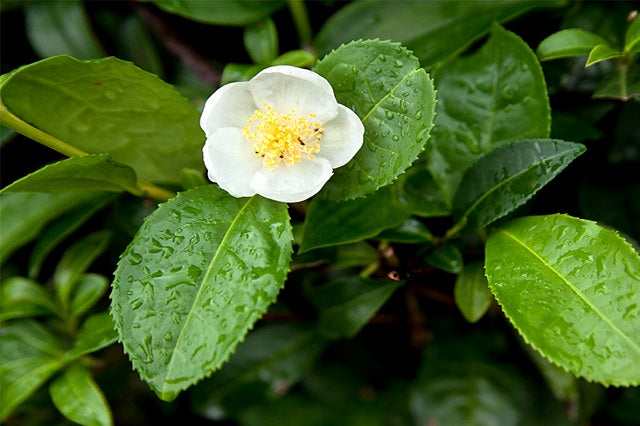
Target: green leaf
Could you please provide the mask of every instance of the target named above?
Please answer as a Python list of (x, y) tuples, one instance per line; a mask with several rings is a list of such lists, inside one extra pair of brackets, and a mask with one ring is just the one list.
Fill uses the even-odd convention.
[(640, 52), (640, 19), (636, 16), (630, 24), (625, 34), (625, 46), (624, 51), (628, 54), (632, 54)]
[(54, 380), (49, 387), (51, 398), (54, 404), (63, 415), (68, 419), (79, 424), (89, 426), (105, 426), (113, 424), (111, 412), (103, 393), (93, 379), (89, 371), (84, 367), (77, 364), (73, 364), (66, 369), (63, 374)]
[(268, 65), (275, 59), (278, 53), (278, 37), (276, 28), (272, 19), (268, 18), (246, 27), (244, 33), (244, 45), (250, 57), (254, 63)]
[(309, 67), (317, 61), (317, 57), (312, 53), (305, 50), (292, 50), (281, 55), (274, 59), (271, 63), (271, 65), (290, 65), (300, 67)]
[(134, 367), (163, 400), (171, 400), (181, 391), (219, 368), (227, 359), (255, 322), (275, 300), (284, 283), (290, 262), (292, 236), (286, 205), (256, 196), (249, 198), (234, 198), (214, 185), (205, 185), (182, 193), (161, 206), (149, 216), (119, 262), (113, 285), (111, 310), (121, 339)]
[(107, 247), (111, 237), (110, 231), (100, 231), (89, 235), (74, 243), (63, 255), (54, 272), (53, 279), (54, 288), (58, 298), (65, 310), (69, 305), (69, 299), (74, 288), (79, 278), (93, 262)]
[(450, 209), (444, 199), (440, 189), (429, 172), (424, 167), (422, 163), (410, 167), (405, 174), (401, 175), (397, 181), (391, 187), (395, 195), (400, 201), (401, 204), (413, 214), (422, 217), (446, 216), (450, 214)]
[(241, 64), (229, 63), (224, 67), (221, 79), (221, 85), (225, 85), (229, 83), (243, 81), (248, 81), (261, 71), (265, 67), (262, 65), (255, 65)]
[(455, 281), (454, 294), (456, 304), (467, 321), (474, 323), (478, 321), (485, 313), (490, 306), (492, 298), (484, 272), (483, 266), (481, 262), (473, 262), (465, 265)]
[(607, 43), (603, 43), (595, 46), (590, 52), (585, 65), (587, 67), (599, 62), (610, 59), (615, 58), (623, 57), (623, 53), (613, 48)]
[(80, 276), (77, 282), (70, 301), (70, 316), (73, 318), (78, 318), (90, 309), (104, 294), (109, 285), (108, 280), (103, 276), (96, 274), (86, 274)]
[(99, 58), (106, 56), (91, 28), (90, 22), (82, 2), (74, 0), (60, 1), (29, 2), (24, 9), (25, 13), (27, 35), (34, 50), (43, 58), (63, 54), (68, 54), (83, 59)]
[(552, 363), (542, 356), (527, 344), (523, 342), (522, 344), (527, 353), (542, 375), (549, 388), (557, 400), (565, 403), (579, 403), (578, 379), (574, 376), (556, 365)]
[(104, 194), (92, 192), (79, 192), (59, 194), (51, 194), (31, 192), (4, 194), (0, 196), (0, 227), (3, 242), (0, 246), (0, 263), (4, 262), (13, 252), (36, 237), (47, 223), (60, 216), (86, 203), (97, 202)]
[(14, 182), (1, 190), (0, 194), (8, 192), (25, 192), (29, 191), (38, 192), (57, 193), (82, 190), (111, 191), (129, 191), (140, 196), (143, 192), (137, 188), (135, 171), (128, 166), (114, 161), (109, 156), (103, 154), (69, 158), (46, 166)]
[(432, 147), (427, 156), (429, 170), (441, 189), (446, 203), (450, 204), (466, 170), (483, 155), (499, 146), (516, 140), (548, 137), (550, 130), (550, 109), (544, 77), (536, 56), (520, 38), (498, 26), (494, 26), (487, 42), (474, 54), (459, 58), (443, 67), (436, 76), (439, 98), (436, 122), (432, 138)]
[(459, 249), (453, 243), (446, 243), (430, 252), (425, 259), (427, 263), (435, 267), (451, 273), (460, 273), (463, 269), (463, 259)]
[(607, 75), (597, 87), (593, 95), (594, 98), (602, 99), (600, 98), (626, 101), (640, 96), (640, 65), (634, 62), (626, 66), (619, 67), (616, 71)]
[(112, 344), (116, 341), (118, 336), (113, 321), (107, 312), (103, 312), (91, 316), (86, 319), (80, 328), (75, 341), (72, 347), (64, 356), (66, 361), (72, 361), (86, 354), (98, 351)]
[(198, 0), (152, 0), (154, 4), (168, 12), (176, 14), (199, 22), (222, 25), (235, 25), (239, 26), (254, 23), (270, 15), (277, 10), (280, 9), (284, 2), (280, 0), (227, 0), (223, 2), (214, 2)]
[(0, 389), (0, 420), (5, 420), (15, 407), (28, 398), (50, 377), (64, 365), (61, 359), (62, 350), (55, 336), (37, 322), (30, 320), (19, 320), (0, 328)]
[(48, 292), (39, 284), (29, 279), (20, 277), (12, 277), (2, 282), (0, 286), (0, 322), (5, 321), (9, 319), (24, 318), (43, 315), (50, 315), (56, 312), (54, 301)]
[(608, 42), (602, 37), (587, 30), (576, 28), (559, 31), (553, 34), (544, 39), (539, 45), (536, 51), (538, 58), (543, 61), (567, 57), (586, 55), (596, 46)]
[(326, 201), (316, 197), (310, 203), (304, 223), (302, 239), (299, 251), (301, 253), (317, 248), (354, 242), (373, 237), (385, 229), (397, 226), (409, 217), (409, 212), (403, 211), (401, 207), (394, 199), (389, 188), (384, 188), (367, 197), (341, 202)]
[(386, 41), (356, 41), (340, 47), (323, 58), (314, 69), (331, 83), (338, 102), (352, 109), (362, 119), (365, 129), (363, 146), (353, 159), (344, 166), (335, 170), (335, 174), (327, 183), (320, 194), (334, 202), (364, 196), (393, 181), (413, 163), (426, 144), (433, 123), (436, 100), (433, 82), (413, 55), (399, 44)]
[(578, 376), (607, 385), (636, 385), (640, 383), (640, 337), (637, 331), (640, 324), (640, 256), (624, 239), (592, 222), (563, 215), (520, 217), (490, 236), (487, 242), (485, 268), (490, 287), (505, 313), (527, 342), (552, 362)]
[(453, 218), (470, 229), (482, 227), (511, 212), (531, 198), (534, 194), (562, 171), (568, 164), (585, 151), (585, 147), (581, 144), (547, 139), (534, 139), (520, 141), (504, 146), (499, 147), (482, 157), (467, 170), (463, 177), (453, 203)]
[(336, 280), (329, 283), (313, 289), (308, 295), (309, 300), (315, 305), (319, 312), (317, 327), (324, 336), (334, 339), (341, 338), (350, 338), (357, 334), (363, 326), (367, 323), (402, 284), (395, 281), (363, 279), (356, 276), (348, 276)]
[(377, 2), (365, 1), (354, 2), (342, 8), (328, 20), (317, 36), (316, 45), (320, 52), (326, 53), (344, 43), (359, 39), (388, 39), (401, 42), (414, 52), (424, 66), (430, 67), (461, 52), (486, 33), (495, 21), (502, 22), (510, 20), (534, 8), (562, 6), (566, 1), (547, 1), (543, 2), (515, 0), (493, 2), (475, 1), (446, 2), (430, 1)]
[(179, 182), (179, 175), (175, 171), (187, 167), (202, 169), (201, 149), (205, 137), (199, 126), (199, 114), (190, 102), (166, 83), (130, 63), (113, 58), (82, 61), (66, 56), (57, 56), (20, 68), (9, 75), (2, 83), (0, 90), (1, 101), (12, 114), (25, 122), (73, 147), (92, 154), (107, 153), (116, 161), (132, 166), (140, 178), (157, 182)]
[(378, 234), (377, 238), (388, 241), (409, 244), (430, 244), (434, 243), (435, 239), (427, 227), (423, 223), (418, 220), (413, 218), (409, 218), (397, 227), (385, 230)]

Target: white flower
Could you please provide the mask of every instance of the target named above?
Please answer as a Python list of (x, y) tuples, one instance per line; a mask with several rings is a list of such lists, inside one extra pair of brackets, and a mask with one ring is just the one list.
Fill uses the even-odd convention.
[(316, 194), (333, 174), (333, 169), (345, 165), (362, 146), (364, 129), (361, 121), (353, 111), (337, 103), (331, 87), (327, 80), (311, 71), (290, 66), (275, 66), (265, 69), (248, 82), (230, 83), (217, 90), (206, 102), (200, 122), (207, 138), (203, 153), (209, 179), (235, 197), (247, 197), (256, 194), (281, 202), (296, 202), (304, 200)]

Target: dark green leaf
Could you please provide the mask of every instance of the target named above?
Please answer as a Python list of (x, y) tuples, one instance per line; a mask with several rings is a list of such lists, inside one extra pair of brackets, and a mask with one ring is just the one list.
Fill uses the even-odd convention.
[(559, 31), (553, 34), (544, 39), (539, 45), (536, 51), (538, 58), (542, 61), (567, 57), (586, 55), (596, 46), (608, 42), (602, 37), (587, 30), (576, 28)]
[(271, 65), (290, 65), (300, 67), (307, 67), (313, 64), (317, 61), (317, 57), (312, 53), (305, 50), (294, 50), (285, 53), (279, 56), (271, 62)]
[(54, 314), (56, 310), (54, 302), (51, 296), (42, 286), (35, 282), (26, 278), (18, 277), (14, 277), (4, 280), (0, 286), (0, 321), (12, 319)]
[(86, 319), (80, 328), (73, 346), (64, 356), (67, 361), (71, 361), (89, 353), (95, 352), (112, 344), (116, 341), (118, 336), (113, 321), (107, 312), (103, 312), (91, 316)]
[(632, 63), (625, 66), (622, 66), (615, 71), (617, 72), (612, 72), (606, 76), (596, 89), (593, 95), (594, 98), (600, 98), (626, 101), (640, 96), (640, 65), (636, 63)]
[(614, 191), (610, 183), (595, 181), (589, 182), (583, 182), (578, 192), (578, 198), (581, 216), (585, 219), (593, 220), (603, 225), (611, 227), (640, 241), (640, 223), (637, 219), (640, 215), (640, 182), (617, 182)]
[(248, 81), (261, 71), (265, 67), (262, 65), (255, 65), (241, 64), (229, 63), (224, 67), (221, 79), (221, 84), (225, 85), (229, 83), (243, 81)]
[(205, 185), (185, 192), (161, 206), (147, 219), (119, 262), (113, 286), (111, 311), (126, 352), (130, 355), (134, 367), (163, 400), (171, 400), (181, 391), (219, 368), (227, 359), (255, 322), (276, 298), (284, 283), (290, 260), (292, 238), (286, 204), (274, 202), (257, 196), (239, 199), (232, 197), (214, 185)]
[(109, 153), (114, 160), (132, 166), (140, 178), (158, 182), (179, 182), (179, 174), (174, 172), (185, 167), (202, 168), (201, 148), (204, 142), (204, 135), (199, 126), (199, 114), (191, 104), (168, 84), (129, 63), (112, 57), (98, 60), (81, 61), (67, 56), (57, 56), (20, 68), (6, 78), (0, 88), (1, 101), (9, 111), (20, 119), (74, 147), (92, 154)]
[(391, 188), (395, 195), (400, 201), (412, 214), (423, 217), (445, 216), (450, 213), (450, 209), (444, 199), (440, 189), (429, 172), (424, 167), (422, 164), (417, 164), (412, 167), (395, 182)]
[(352, 160), (344, 166), (335, 170), (335, 174), (324, 187), (321, 194), (329, 200), (339, 201), (364, 196), (393, 181), (413, 163), (427, 142), (433, 122), (436, 101), (433, 82), (413, 55), (399, 44), (386, 41), (356, 41), (340, 47), (323, 58), (314, 69), (331, 83), (338, 102), (352, 109), (361, 119), (365, 127), (364, 145)]
[(460, 273), (463, 269), (463, 262), (462, 255), (459, 250), (454, 244), (446, 243), (430, 252), (425, 259), (427, 263), (435, 267), (451, 273)]
[(640, 322), (640, 256), (624, 239), (592, 222), (563, 215), (525, 217), (512, 221), (490, 237), (487, 242), (485, 267), (490, 287), (507, 316), (529, 344), (554, 363), (578, 376), (607, 385), (636, 385), (640, 383), (640, 336), (637, 332)]
[(640, 113), (640, 102), (627, 102), (621, 107), (615, 129), (614, 138), (614, 142), (609, 155), (609, 161), (613, 163), (635, 162), (640, 164), (640, 126), (637, 125), (636, 120)]
[(4, 126), (0, 125), (0, 147), (2, 147), (8, 142), (12, 140), (17, 134), (14, 130)]
[(586, 65), (587, 67), (599, 62), (610, 59), (622, 57), (623, 53), (613, 48), (607, 43), (603, 43), (596, 46), (591, 50), (587, 59)]
[(89, 426), (105, 426), (112, 425), (113, 422), (110, 409), (102, 392), (91, 376), (90, 372), (84, 367), (78, 364), (73, 364), (66, 369), (63, 374), (54, 380), (49, 387), (51, 398), (54, 404), (67, 419), (79, 424)]
[(624, 51), (629, 54), (632, 54), (640, 52), (640, 19), (636, 16), (630, 24), (626, 32), (625, 37), (625, 46)]
[(284, 2), (280, 0), (227, 0), (223, 2), (217, 2), (197, 0), (151, 0), (158, 6), (167, 11), (199, 22), (222, 25), (244, 25), (253, 23), (270, 15), (281, 7)]
[(377, 238), (392, 242), (396, 242), (408, 244), (416, 243), (427, 244), (432, 244), (434, 241), (434, 237), (426, 226), (418, 220), (410, 217), (399, 226), (394, 228), (385, 230), (380, 233)]
[(80, 276), (75, 286), (69, 305), (69, 313), (72, 318), (78, 318), (91, 308), (104, 294), (109, 284), (108, 280), (103, 276), (96, 274), (86, 274)]
[(584, 145), (568, 142), (545, 139), (534, 139), (520, 141), (498, 148), (483, 156), (467, 170), (463, 177), (453, 203), (453, 218), (466, 224), (469, 229), (474, 229), (488, 225), (497, 219), (511, 212), (531, 198), (534, 194), (562, 171), (568, 164), (585, 151)]
[(425, 1), (404, 1), (382, 2), (358, 1), (346, 6), (328, 20), (317, 36), (316, 45), (321, 52), (326, 53), (343, 43), (359, 39), (388, 39), (401, 42), (414, 52), (424, 66), (430, 67), (462, 51), (487, 32), (493, 23), (507, 21), (529, 10), (539, 7), (555, 7), (563, 5), (565, 1), (547, 1), (543, 2), (515, 0), (492, 2), (474, 0), (455, 2)]
[(373, 237), (385, 229), (397, 226), (409, 217), (409, 212), (403, 211), (401, 207), (394, 199), (389, 188), (384, 188), (367, 197), (341, 202), (326, 201), (315, 197), (310, 204), (305, 219), (299, 253), (305, 252), (315, 248), (354, 242)]
[(485, 313), (490, 305), (492, 298), (484, 272), (483, 264), (479, 262), (473, 262), (465, 265), (455, 281), (454, 294), (456, 304), (467, 321), (474, 323), (478, 321)]
[(436, 76), (439, 97), (437, 117), (432, 139), (433, 148), (428, 152), (428, 169), (442, 190), (446, 202), (450, 204), (466, 169), (484, 154), (499, 146), (516, 140), (548, 137), (550, 129), (550, 111), (545, 82), (540, 65), (535, 55), (520, 38), (498, 26), (494, 26), (489, 39), (477, 52), (469, 56), (459, 58), (439, 70)]
[(569, 140), (575, 142), (581, 142), (587, 140), (597, 140), (603, 137), (604, 133), (595, 126), (593, 120), (563, 111), (554, 110), (552, 113), (552, 120), (551, 139)]
[(368, 265), (379, 260), (380, 255), (376, 249), (366, 242), (362, 241), (356, 243), (340, 245), (335, 248), (335, 259), (331, 261), (331, 268), (340, 269), (354, 267), (360, 267)]
[(527, 353), (542, 375), (551, 391), (556, 399), (565, 403), (579, 403), (578, 380), (575, 376), (549, 361), (524, 342), (522, 344)]
[(91, 155), (83, 157), (73, 157), (46, 166), (14, 182), (1, 190), (0, 193), (13, 192), (38, 192), (57, 193), (84, 190), (109, 191), (129, 191), (138, 195), (142, 193), (137, 187), (136, 173), (127, 165), (113, 161), (109, 155)]
[(254, 63), (266, 65), (270, 64), (276, 57), (278, 53), (278, 36), (274, 22), (269, 17), (267, 19), (260, 21), (245, 28), (244, 37), (244, 44), (247, 51)]
[(198, 170), (186, 168), (181, 171), (181, 185), (183, 189), (187, 190), (201, 185), (208, 184), (208, 182), (202, 172)]
[(91, 28), (90, 22), (82, 2), (74, 0), (67, 0), (63, 1), (40, 1), (26, 3), (25, 12), (27, 35), (34, 50), (43, 58), (63, 54), (68, 54), (81, 59), (91, 59), (106, 56)]

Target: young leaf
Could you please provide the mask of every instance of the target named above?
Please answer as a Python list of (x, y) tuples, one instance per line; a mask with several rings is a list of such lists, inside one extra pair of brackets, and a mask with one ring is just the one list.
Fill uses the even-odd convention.
[(632, 54), (640, 52), (640, 19), (636, 16), (630, 24), (626, 32), (625, 37), (625, 46), (624, 51), (628, 54)]
[(417, 58), (399, 44), (386, 41), (356, 41), (340, 47), (323, 58), (314, 69), (331, 83), (338, 101), (356, 112), (365, 126), (364, 145), (352, 160), (344, 166), (335, 170), (335, 174), (320, 192), (329, 200), (338, 201), (364, 196), (393, 181), (413, 163), (426, 144), (433, 123), (436, 100), (433, 81), (420, 66)]
[(530, 138), (547, 138), (550, 131), (550, 109), (544, 77), (536, 56), (518, 36), (496, 25), (492, 29), (489, 39), (478, 51), (469, 56), (459, 58), (440, 69), (437, 75), (439, 101), (436, 122), (432, 139), (432, 147), (427, 156), (427, 167), (442, 190), (445, 201), (450, 205), (466, 169), (484, 154), (512, 141)]
[(318, 324), (319, 331), (324, 335), (332, 339), (353, 337), (375, 314), (402, 284), (388, 280), (376, 280), (364, 279), (354, 276), (338, 279), (322, 286), (314, 288), (307, 296), (319, 311)]
[(598, 35), (583, 29), (576, 28), (559, 31), (553, 34), (544, 39), (539, 45), (536, 51), (538, 58), (543, 61), (567, 57), (586, 55), (596, 46), (600, 44), (606, 44), (607, 42), (604, 38)]
[(590, 52), (585, 65), (587, 67), (599, 62), (610, 59), (614, 58), (623, 57), (623, 53), (613, 48), (607, 43), (603, 43), (595, 46)]
[(313, 199), (309, 206), (305, 220), (299, 254), (316, 248), (353, 242), (376, 236), (382, 230), (397, 226), (409, 217), (409, 212), (405, 211), (395, 201), (389, 188), (383, 188), (368, 197), (341, 202), (326, 201), (318, 198)]
[(106, 347), (115, 342), (118, 336), (113, 321), (107, 312), (102, 312), (91, 316), (86, 319), (80, 328), (75, 341), (72, 347), (64, 356), (66, 361), (72, 361), (86, 354), (94, 352)]
[(54, 380), (51, 384), (49, 388), (51, 398), (54, 404), (63, 415), (68, 419), (79, 424), (89, 426), (107, 426), (113, 424), (111, 412), (103, 393), (93, 379), (89, 371), (84, 367), (78, 364), (73, 364), (66, 369), (63, 374)]
[(91, 28), (90, 22), (82, 2), (74, 0), (69, 0), (61, 2), (50, 1), (42, 2), (29, 2), (24, 6), (27, 35), (32, 46), (39, 56), (44, 58), (62, 54), (68, 54), (83, 59), (99, 58), (106, 56)]
[(274, 21), (267, 17), (266, 19), (251, 25), (245, 28), (244, 37), (244, 44), (247, 51), (254, 63), (259, 64), (267, 65), (275, 59), (278, 53), (278, 37)]
[(280, 0), (227, 0), (223, 2), (213, 2), (198, 0), (152, 0), (154, 4), (168, 12), (182, 16), (186, 18), (205, 23), (221, 25), (244, 25), (253, 23), (270, 15), (277, 10), (280, 9), (284, 2)]
[(29, 279), (20, 277), (14, 277), (4, 280), (0, 285), (0, 322), (10, 319), (25, 318), (42, 315), (50, 315), (55, 313), (56, 309), (53, 299), (49, 293), (39, 284)]
[[(57, 56), (20, 68), (9, 75), (0, 86), (1, 101), (11, 114), (72, 147), (92, 154), (109, 153), (114, 160), (132, 166), (140, 178), (157, 182), (179, 182), (179, 174), (174, 171), (187, 167), (202, 169), (201, 149), (205, 137), (199, 126), (199, 114), (190, 102), (166, 83), (130, 63), (113, 58), (81, 61), (68, 56)], [(13, 122), (10, 116), (4, 124), (11, 126)]]
[(15, 407), (32, 395), (44, 382), (63, 366), (62, 357), (62, 349), (55, 336), (37, 322), (30, 320), (19, 320), (0, 328), (0, 389), (0, 420), (5, 420)]
[(453, 218), (461, 224), (465, 223), (468, 230), (483, 227), (514, 210), (528, 200), (539, 190), (563, 170), (568, 164), (585, 151), (584, 145), (568, 142), (545, 139), (533, 139), (520, 141), (504, 146), (499, 147), (482, 157), (467, 170), (463, 177), (453, 203)]
[(511, 222), (489, 237), (486, 247), (485, 268), (490, 287), (507, 316), (525, 339), (544, 356), (554, 363), (578, 376), (607, 385), (627, 386), (640, 384), (640, 337), (637, 332), (640, 322), (640, 255), (624, 240), (613, 231), (607, 230), (592, 222), (563, 215), (522, 217)]
[(456, 304), (467, 321), (474, 323), (478, 321), (485, 313), (490, 306), (492, 298), (484, 272), (482, 263), (478, 262), (473, 262), (465, 265), (455, 281), (454, 294)]
[(69, 158), (46, 166), (16, 181), (2, 189), (0, 193), (13, 192), (26, 192), (31, 191), (38, 192), (57, 193), (82, 190), (111, 191), (119, 192), (128, 191), (138, 195), (142, 193), (136, 186), (136, 175), (133, 169), (126, 165), (112, 160), (109, 155), (103, 154)]
[(134, 367), (163, 400), (171, 400), (181, 391), (208, 375), (224, 363), (247, 332), (276, 298), (284, 283), (290, 262), (292, 236), (286, 205), (256, 196), (249, 198), (234, 198), (214, 185), (205, 185), (185, 192), (161, 206), (149, 216), (119, 262), (113, 285), (111, 310), (121, 339)]
[(80, 276), (75, 286), (70, 302), (69, 314), (73, 318), (78, 318), (91, 308), (104, 294), (109, 284), (108, 280), (103, 276), (96, 274), (85, 274)]
[(462, 255), (459, 250), (454, 244), (446, 243), (430, 252), (425, 259), (427, 263), (435, 267), (454, 274), (460, 273), (463, 269), (463, 262)]

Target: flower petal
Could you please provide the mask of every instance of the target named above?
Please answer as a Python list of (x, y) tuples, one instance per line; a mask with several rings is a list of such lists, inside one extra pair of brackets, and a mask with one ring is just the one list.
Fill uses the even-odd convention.
[(205, 104), (200, 120), (200, 125), (208, 138), (220, 128), (229, 127), (243, 128), (247, 123), (248, 118), (251, 117), (258, 108), (255, 103), (252, 95), (250, 91), (248, 82), (238, 82), (228, 84), (220, 88), (209, 97)]
[(262, 166), (262, 160), (253, 153), (250, 144), (242, 135), (240, 129), (227, 127), (219, 129), (208, 138), (203, 149), (203, 155), (209, 178), (212, 182), (216, 182), (220, 187), (235, 197), (246, 197), (254, 195), (256, 191), (252, 189), (251, 182), (253, 177)]
[(273, 171), (265, 167), (261, 168), (255, 175), (251, 183), (251, 186), (255, 192), (267, 198), (283, 202), (300, 202), (316, 194), (332, 175), (332, 168), (328, 161), (322, 158), (316, 158), (313, 160), (304, 160), (292, 166), (288, 166), (282, 165), (275, 167)]
[(361, 148), (363, 143), (364, 127), (359, 117), (350, 109), (342, 105), (338, 105), (338, 115), (332, 120), (324, 124), (324, 134), (320, 144), (320, 151), (317, 156), (327, 159), (333, 168), (339, 167), (345, 164), (351, 160)]
[(315, 114), (318, 121), (323, 123), (332, 119), (337, 115), (337, 102), (330, 85), (323, 77), (309, 70), (286, 66), (276, 66), (265, 69), (252, 79), (250, 89), (253, 94), (255, 102), (261, 109), (265, 102), (282, 114), (287, 114), (293, 110), (299, 116), (305, 117), (310, 113)]

